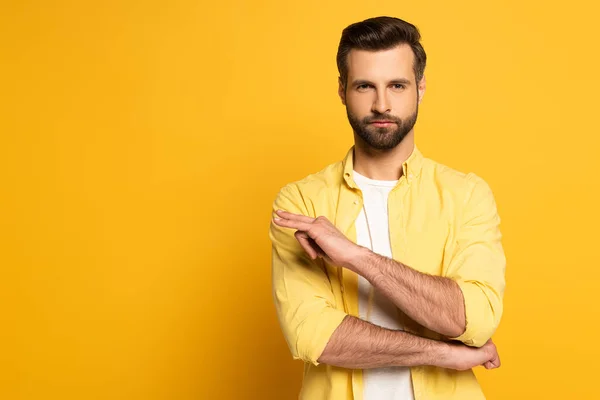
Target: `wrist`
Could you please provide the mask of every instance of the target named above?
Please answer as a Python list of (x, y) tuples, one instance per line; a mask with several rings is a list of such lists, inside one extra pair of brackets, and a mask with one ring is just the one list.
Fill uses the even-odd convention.
[(433, 357), (431, 365), (444, 368), (453, 368), (453, 364), (456, 360), (456, 353), (455, 355), (456, 346), (446, 342), (442, 341), (438, 341), (433, 352)]
[(348, 269), (353, 271), (357, 273), (361, 270), (361, 266), (365, 265), (368, 258), (372, 252), (371, 250), (363, 246), (355, 245), (355, 246), (348, 259), (348, 261), (345, 266)]

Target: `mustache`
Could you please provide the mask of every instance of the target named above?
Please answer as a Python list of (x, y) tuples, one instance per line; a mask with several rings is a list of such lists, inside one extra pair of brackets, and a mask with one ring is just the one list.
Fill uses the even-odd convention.
[(381, 115), (365, 117), (363, 120), (364, 123), (367, 124), (375, 122), (386, 121), (391, 121), (397, 123), (395, 124), (399, 124), (402, 122), (400, 118), (387, 114), (379, 114)]

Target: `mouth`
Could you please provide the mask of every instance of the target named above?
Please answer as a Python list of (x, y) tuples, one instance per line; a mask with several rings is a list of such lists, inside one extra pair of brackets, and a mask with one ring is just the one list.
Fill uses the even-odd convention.
[(370, 124), (378, 127), (384, 127), (389, 126), (395, 124), (395, 122), (387, 120), (382, 120), (384, 121), (374, 121), (370, 122)]

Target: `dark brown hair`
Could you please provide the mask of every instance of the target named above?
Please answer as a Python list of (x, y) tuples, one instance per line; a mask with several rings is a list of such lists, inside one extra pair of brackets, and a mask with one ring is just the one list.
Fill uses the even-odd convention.
[(351, 49), (367, 50), (374, 51), (391, 49), (401, 44), (409, 44), (415, 56), (413, 67), (417, 84), (423, 76), (426, 64), (426, 55), (425, 51), (420, 43), (421, 36), (417, 27), (399, 18), (384, 16), (364, 20), (350, 25), (343, 30), (337, 53), (337, 65), (341, 80), (346, 86), (348, 73), (347, 56)]

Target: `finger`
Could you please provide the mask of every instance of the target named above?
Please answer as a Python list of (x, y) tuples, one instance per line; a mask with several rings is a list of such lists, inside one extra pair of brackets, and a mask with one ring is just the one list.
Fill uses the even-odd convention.
[(487, 369), (492, 369), (499, 368), (500, 366), (500, 362), (499, 357), (495, 357), (485, 362), (484, 365)]
[(276, 214), (281, 217), (286, 219), (293, 220), (306, 223), (312, 223), (315, 219), (316, 218), (309, 217), (304, 215), (292, 213), (284, 210), (276, 210)]
[(306, 252), (310, 257), (310, 258), (314, 260), (318, 257), (318, 252), (312, 245), (311, 240), (305, 232), (301, 231), (296, 231), (294, 235), (300, 244)]
[(313, 248), (315, 249), (319, 257), (328, 259), (328, 256), (316, 242), (316, 241), (308, 236), (308, 240)]
[(291, 220), (283, 218), (276, 217), (272, 220), (278, 225), (284, 227), (291, 228), (303, 231), (308, 231), (312, 225), (305, 223)]
[(501, 362), (500, 358), (498, 354), (496, 354), (496, 356), (494, 360), (493, 361), (494, 366), (495, 364), (495, 368), (499, 368), (501, 366)]
[(311, 244), (311, 245), (317, 252), (318, 256), (330, 264), (334, 264), (332, 260), (322, 249), (315, 241), (314, 239), (310, 238), (310, 236), (309, 235), (308, 240)]
[(500, 358), (497, 347), (494, 344), (493, 348), (493, 352), (491, 357), (489, 361), (490, 362), (494, 365), (494, 368), (496, 368), (500, 367), (501, 363)]

